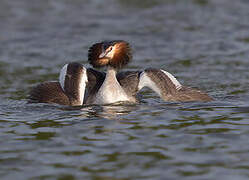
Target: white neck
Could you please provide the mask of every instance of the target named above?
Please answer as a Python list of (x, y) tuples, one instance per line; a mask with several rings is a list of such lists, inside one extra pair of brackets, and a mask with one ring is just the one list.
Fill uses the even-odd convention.
[(116, 70), (114, 68), (110, 67), (108, 67), (107, 70), (107, 72), (105, 81), (113, 80), (111, 81), (116, 80), (117, 82), (116, 75)]

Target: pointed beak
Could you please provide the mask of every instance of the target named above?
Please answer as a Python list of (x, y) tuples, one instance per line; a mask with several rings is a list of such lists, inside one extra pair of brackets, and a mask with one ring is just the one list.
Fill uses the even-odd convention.
[(102, 58), (106, 56), (106, 52), (102, 52), (99, 56), (99, 58)]

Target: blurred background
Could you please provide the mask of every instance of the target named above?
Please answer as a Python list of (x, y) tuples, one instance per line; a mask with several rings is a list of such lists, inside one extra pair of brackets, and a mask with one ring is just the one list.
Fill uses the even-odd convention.
[[(249, 179), (248, 135), (249, 89), (248, 83), (249, 72), (249, 1), (245, 0), (104, 0), (0, 0), (0, 137), (0, 176), (4, 179), (113, 179), (178, 179)], [(39, 104), (34, 105), (26, 104), (26, 98), (30, 88), (36, 84), (44, 81), (57, 80), (60, 69), (66, 62), (77, 61), (89, 67), (87, 60), (88, 48), (94, 43), (104, 40), (120, 39), (128, 41), (133, 49), (133, 60), (125, 69), (134, 70), (151, 67), (164, 69), (173, 74), (182, 84), (203, 89), (217, 100), (210, 103), (171, 103), (163, 102), (153, 93), (147, 90), (143, 92), (145, 102), (139, 105), (124, 107), (93, 107), (69, 110), (59, 106)]]

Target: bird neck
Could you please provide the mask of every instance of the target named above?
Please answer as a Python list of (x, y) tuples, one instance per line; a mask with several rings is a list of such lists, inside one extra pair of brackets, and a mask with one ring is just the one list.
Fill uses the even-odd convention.
[(106, 80), (115, 81), (116, 80), (116, 76), (117, 70), (114, 68), (110, 66), (108, 66), (107, 69)]

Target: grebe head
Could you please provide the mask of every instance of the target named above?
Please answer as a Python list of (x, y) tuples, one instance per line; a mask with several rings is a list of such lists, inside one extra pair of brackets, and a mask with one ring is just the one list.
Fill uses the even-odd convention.
[(88, 60), (91, 65), (96, 68), (98, 68), (106, 66), (110, 66), (117, 69), (124, 67), (132, 58), (132, 56), (131, 49), (128, 42), (121, 40), (115, 40), (113, 41), (105, 41), (98, 43), (95, 44), (90, 47), (88, 53)]

